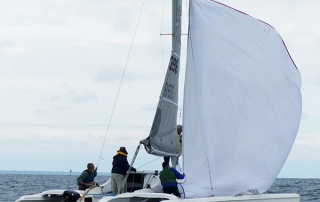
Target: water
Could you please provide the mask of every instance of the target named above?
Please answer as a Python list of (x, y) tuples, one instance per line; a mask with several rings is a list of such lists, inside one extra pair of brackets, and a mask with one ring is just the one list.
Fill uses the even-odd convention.
[(320, 179), (309, 179), (289, 178), (279, 178), (281, 179), (276, 179), (276, 180), (267, 192), (268, 193), (298, 193), (301, 197), (300, 201), (302, 202), (309, 201), (316, 202), (320, 202)]
[[(77, 175), (42, 175), (20, 174), (0, 174), (0, 202), (11, 202), (16, 200), (22, 196), (28, 194), (32, 194), (41, 192), (46, 190), (55, 189), (77, 189), (76, 181)], [(309, 201), (316, 202), (320, 202), (320, 179), (303, 179), (281, 178), (282, 179), (277, 179), (268, 191), (268, 193), (296, 193), (300, 194), (301, 198), (301, 202)], [(100, 184), (105, 183), (110, 176), (98, 176), (94, 180)]]
[[(52, 189), (71, 189), (73, 190), (78, 189), (76, 182), (78, 175), (44, 175), (22, 174), (0, 174), (0, 202), (11, 202), (16, 200), (22, 196), (29, 194), (33, 194)], [(98, 176), (94, 179), (97, 183), (101, 184), (105, 182), (109, 179), (109, 176)]]

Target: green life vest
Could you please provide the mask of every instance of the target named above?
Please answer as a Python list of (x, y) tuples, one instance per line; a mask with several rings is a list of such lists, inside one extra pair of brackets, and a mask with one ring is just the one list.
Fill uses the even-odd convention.
[(176, 177), (173, 171), (172, 172), (170, 168), (165, 168), (160, 172), (160, 176), (161, 184), (163, 185), (169, 183), (177, 183), (176, 181)]

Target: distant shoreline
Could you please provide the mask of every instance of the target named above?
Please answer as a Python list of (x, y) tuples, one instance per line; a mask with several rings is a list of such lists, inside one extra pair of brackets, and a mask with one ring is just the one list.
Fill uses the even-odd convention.
[[(11, 170), (0, 170), (0, 175), (3, 174), (22, 174), (39, 175), (70, 175), (70, 172), (62, 171), (29, 171)], [(320, 178), (316, 177), (288, 177), (284, 176), (286, 177), (276, 177), (279, 179), (320, 179)], [(98, 175), (101, 176), (111, 176), (111, 173), (109, 172), (99, 172), (98, 170)], [(75, 172), (71, 172), (72, 177), (73, 176), (77, 176), (81, 174), (83, 172), (77, 171), (73, 171)]]
[[(9, 170), (0, 170), (0, 174), (24, 174), (41, 175), (74, 175), (80, 175), (82, 171), (80, 172), (75, 171), (70, 173), (71, 172), (59, 171), (27, 171)], [(103, 172), (98, 172), (98, 175), (103, 176), (111, 176), (111, 173)]]

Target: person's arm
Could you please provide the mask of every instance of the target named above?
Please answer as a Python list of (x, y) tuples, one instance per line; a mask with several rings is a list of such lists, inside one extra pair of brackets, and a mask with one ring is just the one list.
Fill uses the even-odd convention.
[(89, 176), (87, 171), (83, 171), (79, 177), (78, 177), (77, 181), (78, 185), (83, 184), (83, 180), (87, 178)]
[(126, 157), (125, 159), (124, 157), (123, 162), (125, 172), (128, 171), (129, 167), (130, 167), (128, 162)]
[(80, 185), (82, 180), (81, 180), (80, 176), (81, 177), (80, 175), (77, 179), (77, 184)]
[(136, 172), (136, 169), (133, 167), (131, 167), (131, 171)]
[[(126, 158), (126, 171), (128, 171), (130, 167), (129, 163), (128, 162)], [(131, 167), (131, 171), (137, 172), (135, 171), (137, 170), (133, 167)]]
[(177, 179), (184, 179), (184, 175), (180, 174), (175, 168), (170, 168), (172, 172), (173, 171)]

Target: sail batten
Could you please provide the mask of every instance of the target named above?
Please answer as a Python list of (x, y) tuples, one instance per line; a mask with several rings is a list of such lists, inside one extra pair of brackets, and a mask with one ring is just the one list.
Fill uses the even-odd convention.
[(178, 106), (178, 104), (170, 100), (165, 98), (161, 98), (162, 100), (167, 102), (176, 106)]

